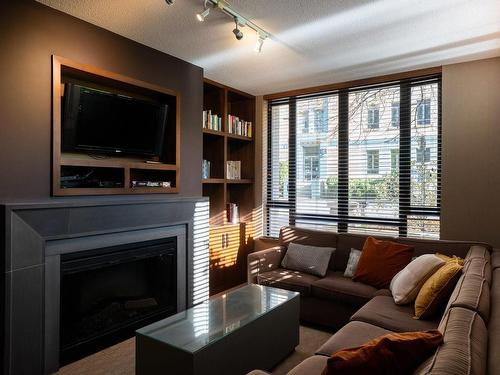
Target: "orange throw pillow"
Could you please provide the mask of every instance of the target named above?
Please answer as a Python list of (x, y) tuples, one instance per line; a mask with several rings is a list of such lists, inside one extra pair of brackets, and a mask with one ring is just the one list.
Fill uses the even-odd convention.
[(340, 350), (332, 355), (327, 361), (327, 365), (321, 375), (338, 375), (349, 374), (364, 375), (407, 374), (411, 373), (424, 361), (431, 355), (443, 341), (442, 334), (437, 330), (429, 330), (431, 331), (419, 332), (393, 333), (384, 335), (374, 339), (359, 347)]
[(378, 240), (372, 237), (368, 237), (365, 241), (353, 280), (365, 283), (380, 289), (388, 288), (393, 277), (407, 265), (411, 260), (413, 254), (414, 248), (407, 245), (385, 240)]

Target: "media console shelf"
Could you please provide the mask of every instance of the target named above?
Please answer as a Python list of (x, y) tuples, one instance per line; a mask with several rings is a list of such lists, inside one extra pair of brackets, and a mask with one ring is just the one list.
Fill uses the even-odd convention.
[[(52, 195), (57, 196), (162, 193), (179, 193), (180, 173), (180, 94), (175, 91), (98, 68), (83, 64), (58, 56), (52, 56), (52, 133), (52, 161)], [(162, 152), (159, 157), (109, 156), (76, 151), (63, 151), (62, 136), (62, 110), (65, 87), (67, 83), (77, 84), (99, 90), (107, 91), (139, 99), (168, 105), (168, 110)], [(153, 183), (170, 182), (170, 187), (133, 186), (134, 181), (147, 181)], [(75, 176), (88, 177), (81, 183), (75, 182)], [(64, 182), (70, 175), (71, 183)]]

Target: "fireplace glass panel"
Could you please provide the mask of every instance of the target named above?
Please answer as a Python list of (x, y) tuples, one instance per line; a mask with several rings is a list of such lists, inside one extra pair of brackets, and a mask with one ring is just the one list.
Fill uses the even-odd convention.
[(151, 241), (66, 255), (61, 257), (61, 321), (60, 332), (61, 364), (67, 363), (132, 336), (134, 330), (175, 313), (177, 305), (176, 286), (176, 239), (158, 241)]

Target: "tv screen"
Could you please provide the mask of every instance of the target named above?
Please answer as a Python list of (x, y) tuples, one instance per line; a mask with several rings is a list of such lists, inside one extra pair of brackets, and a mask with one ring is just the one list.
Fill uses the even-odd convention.
[(64, 115), (62, 121), (62, 145), (63, 151), (86, 151), (90, 153), (119, 153), (146, 156), (161, 156), (167, 118), (167, 105), (144, 100), (73, 84), (66, 84), (63, 104)]

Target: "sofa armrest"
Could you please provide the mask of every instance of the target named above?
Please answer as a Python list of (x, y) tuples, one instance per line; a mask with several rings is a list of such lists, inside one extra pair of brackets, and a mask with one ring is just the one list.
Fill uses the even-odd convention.
[(390, 290), (388, 289), (379, 289), (377, 292), (376, 291), (372, 297), (381, 296), (385, 296), (392, 297), (392, 294)]
[(286, 248), (282, 246), (277, 246), (272, 248), (248, 254), (248, 260), (247, 279), (248, 283), (256, 283), (257, 279), (257, 275), (261, 273), (270, 271), (276, 269), (280, 266), (282, 260), (285, 253)]

